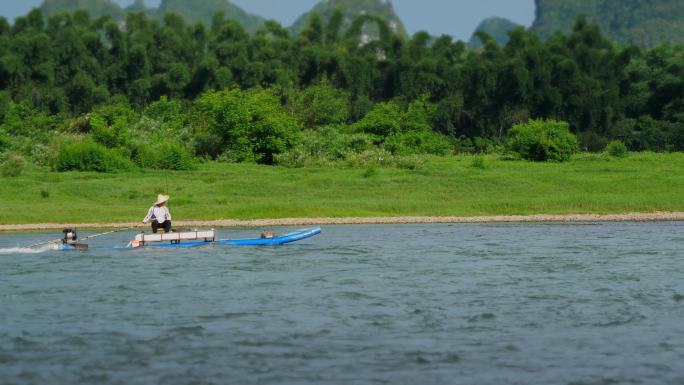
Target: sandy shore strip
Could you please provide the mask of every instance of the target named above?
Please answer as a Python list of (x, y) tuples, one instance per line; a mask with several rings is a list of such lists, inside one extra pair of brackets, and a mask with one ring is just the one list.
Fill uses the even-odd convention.
[[(335, 225), (370, 224), (441, 224), (494, 223), (509, 223), (588, 222), (637, 222), (660, 221), (684, 221), (684, 212), (655, 212), (653, 213), (596, 214), (544, 215), (546, 214), (534, 215), (486, 216), (464, 217), (447, 216), (443, 217), (420, 216), (378, 217), (315, 218), (293, 218), (246, 220), (185, 221), (173, 221), (175, 228), (193, 228), (198, 227), (209, 228), (232, 227), (257, 227), (264, 228), (286, 226)], [(0, 231), (43, 230), (70, 228), (85, 229), (103, 229), (146, 228), (150, 226), (139, 223), (79, 223), (61, 224), (41, 223), (39, 224), (26, 224), (0, 225)]]

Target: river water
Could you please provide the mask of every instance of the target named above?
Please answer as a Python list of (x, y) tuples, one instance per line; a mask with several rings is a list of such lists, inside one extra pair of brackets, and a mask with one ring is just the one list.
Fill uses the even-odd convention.
[[(30, 253), (13, 247), (60, 234), (0, 235), (0, 384), (521, 384), (684, 384), (684, 223), (664, 223), (344, 226), (326, 226), (320, 236), (284, 247), (211, 247), (189, 250), (114, 250), (113, 246), (125, 244), (131, 234), (120, 234), (91, 243), (92, 251)], [(259, 233), (253, 229), (221, 229), (224, 239)]]

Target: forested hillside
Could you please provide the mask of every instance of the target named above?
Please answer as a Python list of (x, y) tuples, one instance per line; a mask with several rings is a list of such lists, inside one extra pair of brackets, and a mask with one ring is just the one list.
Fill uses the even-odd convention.
[(46, 15), (51, 15), (66, 12), (73, 12), (77, 10), (83, 10), (88, 12), (93, 17), (98, 17), (108, 15), (117, 20), (125, 20), (125, 11), (117, 4), (110, 0), (44, 0), (39, 9)]
[(555, 35), (546, 41), (523, 29), (515, 29), (504, 47), (489, 43), (476, 52), (446, 36), (436, 38), (422, 32), (407, 38), (393, 32), (383, 19), (358, 18), (355, 24), (374, 23), (387, 33), (365, 45), (357, 33), (343, 34), (340, 22), (315, 20), (294, 38), (280, 24), (268, 22), (252, 36), (235, 22), (215, 17), (212, 26), (189, 24), (180, 15), (168, 13), (161, 22), (141, 14), (129, 14), (124, 27), (109, 17), (92, 19), (82, 12), (53, 15), (47, 21), (39, 9), (11, 24), (0, 17), (0, 151), (3, 157), (17, 156), (58, 169), (82, 169), (95, 163), (83, 159), (100, 158), (98, 170), (130, 166), (168, 168), (185, 166), (194, 158), (300, 165), (344, 161), (354, 165), (367, 160), (426, 153), (481, 152), (496, 151), (513, 125), (533, 118), (567, 121), (585, 149), (601, 151), (610, 139), (621, 139), (631, 150), (684, 150), (684, 48), (669, 46), (647, 49), (615, 46), (592, 25), (580, 20), (569, 35)]
[[(264, 24), (265, 19), (259, 16), (248, 13), (228, 0), (162, 0), (158, 8), (147, 8), (143, 0), (137, 0), (132, 4), (124, 9), (111, 0), (45, 0), (40, 8), (46, 16), (66, 12), (73, 12), (79, 10), (87, 11), (93, 17), (108, 15), (119, 21), (125, 20), (127, 12), (143, 12), (150, 17), (162, 20), (165, 14), (169, 12), (175, 12), (183, 16), (188, 23), (201, 22), (207, 26), (211, 25), (213, 16), (218, 12), (223, 13), (224, 20), (233, 20), (249, 33), (253, 33)], [(299, 34), (305, 27), (314, 13), (321, 17), (323, 23), (327, 24), (335, 15), (337, 10), (341, 11), (341, 28), (343, 32), (350, 28), (353, 22), (358, 16), (365, 15), (385, 20), (393, 32), (406, 37), (406, 31), (402, 22), (395, 12), (390, 2), (386, 0), (322, 0), (310, 11), (300, 16), (289, 29), (295, 34)], [(378, 37), (380, 32), (377, 25), (371, 23), (364, 26), (361, 32), (372, 38)]]
[[(321, 17), (323, 23), (327, 24), (334, 19), (337, 11), (341, 12), (341, 19), (334, 23), (341, 23), (341, 31), (344, 32), (348, 30), (356, 19), (360, 16), (376, 17), (386, 22), (392, 32), (401, 36), (407, 36), (405, 28), (402, 22), (395, 12), (391, 3), (387, 0), (322, 0), (309, 12), (299, 17), (290, 29), (293, 33), (297, 34), (301, 33), (309, 22), (311, 15), (315, 13)], [(372, 38), (377, 38), (380, 32), (376, 24), (370, 23), (365, 26), (362, 32)]]
[(207, 26), (211, 25), (213, 16), (218, 12), (222, 12), (225, 20), (231, 20), (235, 21), (248, 32), (253, 32), (257, 29), (262, 26), (265, 20), (261, 17), (247, 13), (241, 8), (226, 0), (162, 0), (157, 12), (160, 19), (168, 12), (175, 12), (183, 16), (187, 20), (192, 23), (197, 22), (202, 22)]
[(125, 8), (126, 11), (131, 12), (145, 12), (145, 13), (149, 12), (153, 12), (157, 11), (153, 8), (148, 8), (146, 5), (144, 0), (135, 0), (132, 4)]
[(482, 47), (482, 37), (479, 31), (494, 39), (496, 43), (503, 46), (507, 44), (509, 40), (509, 32), (518, 27), (522, 27), (522, 26), (507, 19), (498, 17), (492, 17), (484, 20), (479, 24), (468, 43), (469, 48), (477, 49)]
[(625, 44), (644, 46), (654, 46), (662, 42), (679, 43), (684, 42), (684, 1), (678, 0), (578, 0), (574, 1), (556, 0), (536, 0), (536, 8), (537, 16), (532, 29), (546, 39), (554, 32), (558, 30), (567, 33), (572, 29), (575, 19), (581, 15), (586, 15), (589, 21), (598, 25), (606, 36), (611, 40)]
[(211, 25), (213, 16), (218, 12), (223, 13), (224, 19), (236, 21), (242, 28), (251, 33), (263, 25), (265, 19), (248, 13), (228, 0), (162, 0), (158, 8), (147, 8), (143, 0), (137, 0), (127, 8), (123, 9), (117, 4), (110, 0), (45, 0), (40, 8), (46, 16), (67, 12), (74, 12), (78, 10), (85, 10), (94, 18), (107, 15), (111, 16), (114, 20), (122, 21), (126, 19), (126, 12), (143, 12), (151, 18), (162, 20), (167, 12), (175, 12), (183, 16), (188, 23), (202, 22), (207, 26)]

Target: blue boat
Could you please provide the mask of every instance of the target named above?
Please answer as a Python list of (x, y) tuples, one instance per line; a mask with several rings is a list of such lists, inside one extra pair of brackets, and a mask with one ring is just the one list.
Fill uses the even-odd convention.
[(77, 248), (69, 245), (61, 244), (55, 244), (50, 246), (50, 249), (54, 251), (68, 251), (83, 250), (83, 248)]
[(207, 239), (200, 241), (191, 241), (185, 242), (179, 241), (168, 243), (157, 243), (146, 242), (138, 247), (154, 248), (163, 247), (198, 247), (212, 245), (250, 246), (273, 246), (282, 245), (299, 241), (312, 237), (321, 233), (321, 228), (317, 228), (307, 229), (292, 232), (282, 235), (269, 238), (254, 238), (246, 239), (224, 240), (215, 240)]
[(55, 251), (81, 251), (88, 250), (88, 245), (86, 244), (62, 244), (54, 243), (49, 246), (49, 249)]

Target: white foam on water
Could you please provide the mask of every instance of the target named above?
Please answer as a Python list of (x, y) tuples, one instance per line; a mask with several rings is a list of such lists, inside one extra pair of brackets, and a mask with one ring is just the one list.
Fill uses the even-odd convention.
[(57, 245), (53, 244), (49, 244), (47, 245), (43, 245), (39, 247), (30, 248), (24, 247), (0, 248), (0, 255), (13, 254), (36, 254), (43, 253), (49, 251), (56, 250)]

